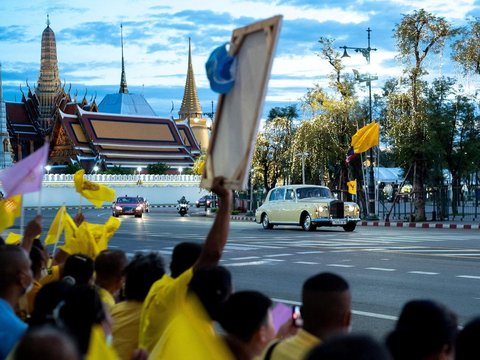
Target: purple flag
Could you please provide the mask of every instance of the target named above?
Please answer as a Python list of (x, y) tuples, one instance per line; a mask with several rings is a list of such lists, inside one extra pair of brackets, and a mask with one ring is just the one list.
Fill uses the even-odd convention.
[(44, 173), (44, 168), (47, 162), (49, 148), (49, 144), (45, 143), (42, 147), (24, 159), (16, 163), (11, 167), (5, 169), (0, 172), (0, 181), (4, 190), (6, 193), (6, 197), (10, 197), (14, 195), (30, 193), (39, 191), (42, 186), (42, 181)]
[(292, 307), (284, 304), (282, 303), (277, 303), (274, 307), (272, 311), (273, 324), (275, 331), (276, 332), (277, 332), (281, 325), (282, 325), (290, 319), (292, 319)]

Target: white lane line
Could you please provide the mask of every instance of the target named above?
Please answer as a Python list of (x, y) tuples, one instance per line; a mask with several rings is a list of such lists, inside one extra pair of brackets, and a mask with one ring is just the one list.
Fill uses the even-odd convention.
[(269, 262), (262, 260), (258, 260), (260, 261), (255, 261), (239, 263), (225, 264), (223, 265), (230, 267), (234, 267), (234, 266), (238, 267), (242, 266), (246, 266), (261, 265), (266, 264)]
[[(356, 310), (352, 310), (352, 313), (355, 315), (363, 316), (381, 319), (389, 320), (394, 321), (398, 320), (398, 317), (389, 315), (370, 312), (360, 311)], [(272, 298), (272, 301), (276, 302), (280, 302), (285, 304), (296, 305), (301, 305), (301, 302), (288, 300), (284, 299)]]
[(250, 256), (248, 257), (244, 257), (232, 258), (229, 260), (245, 260), (258, 259), (261, 257), (257, 256)]
[(280, 257), (291, 256), (294, 254), (268, 254), (270, 255), (265, 255), (265, 257)]
[(298, 261), (294, 263), (300, 264), (313, 265), (317, 265), (320, 263), (315, 262), (303, 261)]
[(370, 267), (365, 269), (369, 270), (380, 271), (384, 271), (389, 272), (396, 271), (396, 269), (386, 268)]
[(350, 268), (354, 267), (354, 265), (340, 264), (328, 264), (325, 266), (334, 267)]
[(324, 251), (300, 251), (302, 252), (297, 252), (297, 254), (315, 254), (324, 253)]
[(408, 273), (412, 274), (429, 275), (437, 275), (440, 273), (432, 272), (416, 271), (409, 271)]
[(283, 259), (265, 259), (266, 262), (282, 262), (286, 260)]
[(472, 279), (480, 279), (480, 276), (464, 275), (459, 275), (455, 277), (461, 278)]

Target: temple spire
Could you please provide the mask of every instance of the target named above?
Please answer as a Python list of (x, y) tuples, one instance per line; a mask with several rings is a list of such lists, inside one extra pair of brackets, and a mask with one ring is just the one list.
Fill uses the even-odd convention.
[(189, 37), (188, 60), (188, 68), (186, 81), (183, 98), (181, 106), (179, 113), (180, 119), (187, 119), (201, 117), (203, 113), (200, 104), (197, 93), (197, 90), (195, 82), (193, 69), (191, 55), (191, 40)]
[(48, 28), (50, 24), (49, 15), (50, 14), (47, 14), (47, 19), (46, 24)]
[(123, 24), (121, 24), (121, 46), (122, 60), (122, 64), (121, 81), (120, 86), (119, 93), (123, 93), (128, 94), (128, 89), (126, 79), (125, 69), (124, 62), (123, 42)]

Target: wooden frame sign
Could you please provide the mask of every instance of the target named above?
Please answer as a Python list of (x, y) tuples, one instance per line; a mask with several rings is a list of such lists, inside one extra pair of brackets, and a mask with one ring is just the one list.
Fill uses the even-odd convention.
[(233, 30), (229, 53), (237, 58), (236, 70), (234, 87), (227, 93), (219, 96), (216, 113), (201, 182), (201, 187), (210, 189), (215, 176), (224, 176), (227, 180), (227, 187), (234, 190), (241, 190), (246, 188), (248, 177), (248, 170), (250, 166), (254, 148), (273, 60), (281, 26), (282, 16), (277, 16)]

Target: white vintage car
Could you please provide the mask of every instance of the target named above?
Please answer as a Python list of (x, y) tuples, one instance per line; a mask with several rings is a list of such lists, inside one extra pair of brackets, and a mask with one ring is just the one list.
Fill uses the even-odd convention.
[(265, 203), (258, 208), (255, 215), (257, 223), (261, 223), (264, 229), (272, 229), (274, 225), (300, 225), (306, 231), (313, 231), (319, 226), (341, 226), (346, 231), (350, 232), (354, 230), (358, 221), (360, 221), (360, 210), (358, 205), (353, 202), (345, 202), (335, 199), (328, 187), (313, 185), (288, 185), (277, 187), (269, 191)]

